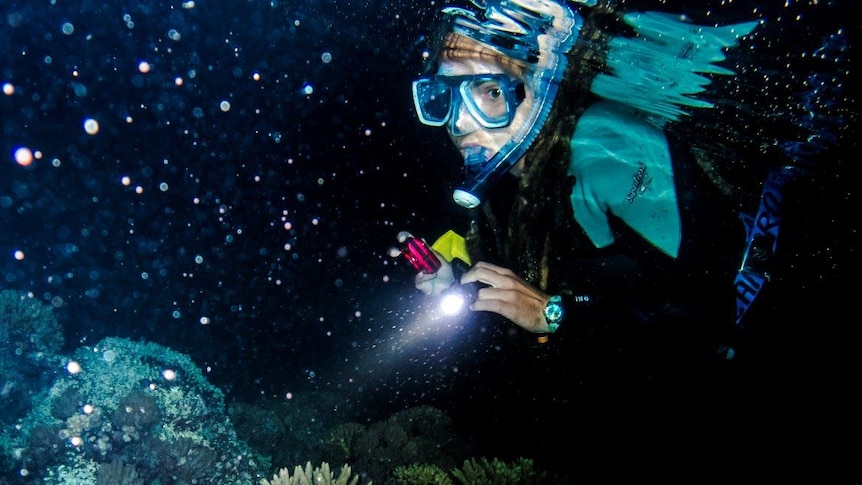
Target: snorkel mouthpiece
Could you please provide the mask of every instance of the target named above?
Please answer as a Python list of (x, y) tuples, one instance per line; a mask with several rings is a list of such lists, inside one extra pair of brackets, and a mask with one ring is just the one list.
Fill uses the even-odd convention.
[(463, 207), (467, 209), (471, 209), (477, 207), (481, 202), (481, 198), (473, 192), (476, 191), (469, 191), (465, 189), (456, 189), (453, 193), (453, 199), (458, 205)]
[(488, 176), (486, 165), (490, 165), (493, 160), (488, 160), (488, 149), (478, 146), (465, 149), (466, 154), (464, 163), (466, 179), (473, 182), (468, 186), (460, 187), (455, 190), (453, 194), (453, 198), (457, 204), (468, 209), (471, 209), (480, 205)]

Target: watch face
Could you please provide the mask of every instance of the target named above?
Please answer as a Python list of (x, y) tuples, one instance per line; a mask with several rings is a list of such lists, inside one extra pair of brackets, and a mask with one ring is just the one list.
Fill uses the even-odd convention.
[(550, 303), (546, 306), (544, 314), (546, 318), (549, 323), (556, 323), (561, 320), (563, 315), (563, 311), (561, 305), (557, 303)]

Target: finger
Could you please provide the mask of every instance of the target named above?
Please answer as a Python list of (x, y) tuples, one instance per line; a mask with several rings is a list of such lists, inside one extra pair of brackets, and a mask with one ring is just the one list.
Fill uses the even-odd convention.
[(492, 268), (480, 267), (465, 274), (466, 279), (462, 277), (462, 283), (467, 283), (477, 281), (496, 288), (505, 289), (517, 289), (518, 287), (527, 285), (523, 280), (510, 271), (501, 272)]
[(479, 261), (471, 267), (475, 269), (486, 271), (495, 273), (503, 275), (508, 274), (515, 274), (506, 268), (483, 261)]
[(415, 278), (415, 282), (418, 284), (418, 283), (422, 283), (436, 278), (438, 276), (434, 273), (429, 273), (421, 272), (421, 271), (416, 274)]
[(542, 310), (543, 306), (542, 300), (510, 290), (498, 290), (491, 287), (480, 290), (477, 300), (469, 307), (473, 311), (485, 311), (495, 313), (530, 331), (537, 331), (541, 329), (543, 318)]
[(537, 307), (543, 306), (542, 294), (527, 287), (522, 286), (514, 289), (503, 289), (492, 287), (481, 288), (477, 293), (477, 301), (492, 301), (490, 300), (504, 301), (520, 307), (526, 306)]
[(491, 286), (499, 286), (502, 279), (501, 274), (485, 265), (478, 265), (473, 267), (464, 274), (461, 279), (461, 283), (465, 284), (473, 282), (479, 282)]
[(495, 299), (476, 300), (469, 308), (473, 311), (483, 311), (495, 313), (517, 324), (519, 321), (518, 306), (506, 300)]
[(517, 277), (516, 273), (509, 268), (482, 261), (475, 263), (474, 267), (482, 268), (507, 277)]
[(492, 286), (479, 289), (476, 296), (476, 301), (508, 301), (517, 295), (511, 290), (498, 289)]

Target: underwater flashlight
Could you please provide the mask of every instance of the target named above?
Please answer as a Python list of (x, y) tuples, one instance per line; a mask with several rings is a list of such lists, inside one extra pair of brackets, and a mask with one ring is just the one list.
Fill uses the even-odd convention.
[(400, 254), (410, 263), (417, 272), (424, 272), (428, 274), (436, 273), (442, 264), (427, 244), (422, 240), (416, 238), (406, 231), (401, 231), (398, 235), (398, 240), (401, 246), (400, 250), (390, 250), (390, 254)]
[(472, 304), (478, 298), (478, 290), (489, 285), (477, 281), (460, 285), (460, 279), (463, 274), (469, 270), (469, 265), (459, 258), (454, 258), (451, 262), (454, 278), (450, 287), (442, 293), (439, 301), (438, 308), (443, 315), (450, 316), (454, 316), (460, 314)]
[(456, 284), (441, 295), (439, 306), (440, 311), (447, 316), (454, 316), (459, 314), (477, 300), (478, 291), (483, 285), (478, 282), (473, 282), (468, 284), (460, 285)]

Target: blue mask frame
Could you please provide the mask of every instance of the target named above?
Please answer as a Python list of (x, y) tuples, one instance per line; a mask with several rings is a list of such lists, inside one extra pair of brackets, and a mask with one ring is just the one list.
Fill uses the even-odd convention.
[[(525, 98), (524, 83), (506, 74), (483, 74), (452, 76), (438, 75), (421, 77), (412, 83), (414, 105), (419, 121), (426, 125), (437, 127), (451, 123), (449, 129), (454, 135), (458, 133), (455, 123), (462, 104), (480, 126), (489, 129), (504, 128), (511, 124), (516, 110)], [(485, 90), (501, 89), (502, 104), (501, 115), (493, 116), (483, 110), (474, 88)], [(494, 93), (480, 93), (479, 95), (493, 96)]]

